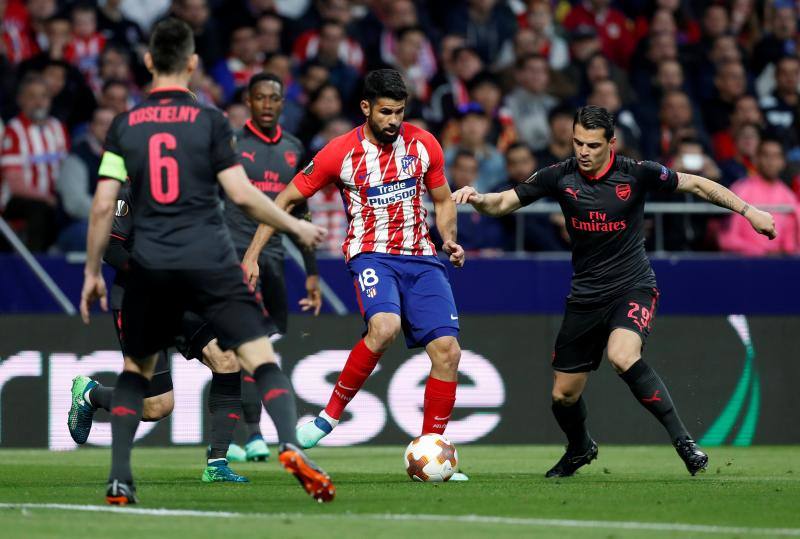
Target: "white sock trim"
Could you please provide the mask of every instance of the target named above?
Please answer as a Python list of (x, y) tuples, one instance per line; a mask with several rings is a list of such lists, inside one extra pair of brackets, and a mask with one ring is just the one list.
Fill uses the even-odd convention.
[(320, 412), (319, 417), (320, 417), (329, 423), (334, 428), (339, 424), (339, 420), (335, 419), (330, 416), (324, 411), (324, 410)]

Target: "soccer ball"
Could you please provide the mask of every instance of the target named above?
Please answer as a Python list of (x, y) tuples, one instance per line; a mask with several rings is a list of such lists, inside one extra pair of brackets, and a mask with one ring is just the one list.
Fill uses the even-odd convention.
[(412, 480), (426, 482), (441, 482), (449, 480), (458, 467), (458, 455), (455, 446), (444, 436), (436, 434), (425, 434), (412, 440), (405, 450), (404, 461), (408, 475)]

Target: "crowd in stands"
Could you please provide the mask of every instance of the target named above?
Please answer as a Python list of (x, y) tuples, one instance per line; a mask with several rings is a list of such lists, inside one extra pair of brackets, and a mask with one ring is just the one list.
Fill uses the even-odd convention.
[[(201, 64), (190, 84), (199, 101), (223, 108), (234, 128), (241, 128), (249, 115), (242, 93), (251, 75), (266, 70), (281, 76), (286, 90), (282, 127), (300, 138), (311, 155), (332, 139), (364, 121), (358, 108), (361, 79), (368, 70), (392, 66), (403, 74), (410, 92), (405, 118), (433, 132), (443, 146), (449, 180), (453, 189), (471, 184), (481, 191), (503, 190), (527, 178), (535, 170), (571, 156), (572, 117), (577, 106), (593, 104), (608, 108), (616, 117), (617, 152), (636, 158), (656, 160), (679, 171), (701, 174), (723, 184), (758, 205), (779, 205), (788, 209), (775, 216), (779, 240), (758, 239), (741, 216), (664, 215), (664, 246), (669, 250), (719, 250), (755, 256), (800, 253), (800, 41), (798, 4), (790, 0), (292, 0), (0, 0), (0, 135), (0, 213), (32, 250), (83, 251), (88, 217), (103, 140), (114, 115), (129, 109), (146, 95), (150, 78), (142, 62), (150, 27), (165, 16), (177, 16), (192, 27)], [(467, 250), (490, 254), (517, 249), (517, 227), (523, 226), (525, 251), (566, 250), (569, 242), (561, 215), (532, 214), (506, 221), (459, 213), (459, 240)], [(336, 253), (347, 226), (334, 188), (319, 193), (311, 203), (315, 221), (332, 229), (326, 249)], [(657, 200), (695, 203), (692, 198), (674, 194)]]

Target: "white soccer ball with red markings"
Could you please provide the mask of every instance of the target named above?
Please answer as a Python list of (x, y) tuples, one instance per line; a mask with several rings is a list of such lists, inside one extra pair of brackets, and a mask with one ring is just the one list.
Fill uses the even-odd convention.
[(410, 478), (416, 481), (429, 482), (443, 482), (449, 480), (458, 467), (458, 454), (456, 448), (446, 437), (436, 434), (426, 434), (413, 439), (405, 450), (404, 459), (406, 470)]

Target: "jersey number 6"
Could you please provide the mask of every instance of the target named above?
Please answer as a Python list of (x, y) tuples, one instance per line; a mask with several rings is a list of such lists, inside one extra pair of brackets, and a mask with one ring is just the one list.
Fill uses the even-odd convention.
[[(162, 155), (162, 144), (165, 150), (175, 150), (177, 145), (175, 137), (169, 133), (156, 133), (150, 137), (148, 142), (150, 174), (150, 189), (153, 199), (160, 204), (172, 204), (179, 198), (179, 174), (178, 163), (174, 157)], [(166, 174), (166, 184), (163, 175), (164, 170)]]

